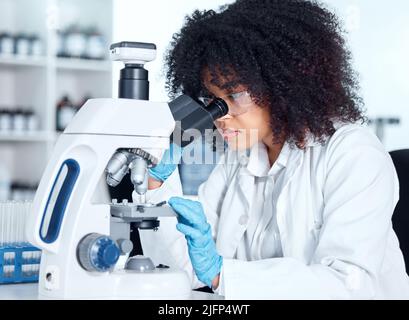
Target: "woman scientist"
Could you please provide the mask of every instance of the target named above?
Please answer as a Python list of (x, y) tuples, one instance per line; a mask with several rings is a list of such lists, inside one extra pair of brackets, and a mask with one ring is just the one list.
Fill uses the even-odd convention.
[(170, 165), (165, 159), (181, 152), (174, 145), (159, 165), (150, 170), (148, 200), (155, 202), (169, 200), (179, 219), (163, 219), (158, 233), (140, 232), (144, 249), (153, 259), (182, 267), (190, 274), (193, 288), (208, 286), (228, 299), (370, 299), (409, 298), (409, 283), (398, 241), (391, 224), (391, 216), (398, 200), (398, 179), (391, 159), (377, 138), (366, 128), (361, 125), (364, 121), (358, 89), (340, 24), (335, 15), (316, 2), (303, 0), (239, 0), (219, 11), (196, 11), (187, 20), (180, 32), (174, 36), (167, 58), (169, 91), (174, 95), (183, 93), (206, 103), (220, 97), (228, 104), (229, 113), (214, 123), (228, 144), (228, 149), (208, 179), (199, 189), (199, 202), (176, 197), (182, 194), (176, 163)]

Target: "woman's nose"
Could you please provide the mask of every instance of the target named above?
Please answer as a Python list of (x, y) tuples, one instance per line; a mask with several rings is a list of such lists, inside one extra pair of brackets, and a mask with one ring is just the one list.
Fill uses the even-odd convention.
[(222, 117), (216, 120), (216, 122), (221, 122), (219, 123), (224, 122), (230, 120), (232, 118), (231, 115), (227, 114)]

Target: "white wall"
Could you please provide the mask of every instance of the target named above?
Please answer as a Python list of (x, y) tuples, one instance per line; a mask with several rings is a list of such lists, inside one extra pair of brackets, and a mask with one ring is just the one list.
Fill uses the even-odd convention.
[(333, 7), (346, 23), (349, 34), (348, 38), (355, 62), (355, 66), (361, 76), (362, 91), (369, 117), (388, 116), (399, 116), (401, 120), (401, 126), (387, 128), (384, 143), (389, 150), (404, 148), (409, 148), (409, 83), (408, 79), (409, 71), (409, 1), (405, 0), (382, 1), (364, 0), (325, 0)]
[[(409, 1), (405, 0), (384, 1), (362, 0), (325, 0), (338, 14), (345, 23), (349, 33), (348, 40), (354, 56), (354, 64), (360, 74), (362, 90), (368, 112), (368, 117), (389, 116), (397, 116), (401, 118), (402, 124), (398, 127), (391, 127), (387, 129), (384, 142), (388, 150), (403, 148), (409, 148), (409, 82), (407, 78), (409, 74), (409, 11)], [(154, 42), (158, 47), (158, 59), (146, 67), (150, 70), (151, 88), (151, 100), (168, 100), (164, 87), (164, 79), (161, 72), (163, 68), (163, 55), (171, 39), (173, 33), (178, 31), (182, 25), (184, 16), (191, 13), (194, 9), (216, 8), (220, 5), (233, 2), (233, 0), (174, 0), (170, 1), (162, 0), (149, 1), (137, 0), (117, 0), (115, 11), (115, 24), (114, 41), (124, 40)]]
[[(164, 87), (163, 66), (163, 57), (174, 33), (179, 31), (183, 24), (185, 16), (192, 13), (196, 9), (215, 9), (224, 4), (234, 2), (233, 0), (174, 0), (170, 1), (162, 0), (149, 1), (141, 0), (117, 0), (114, 16), (114, 41), (130, 41), (151, 42), (156, 44), (158, 53), (157, 60), (146, 65), (146, 67), (150, 72), (150, 99), (158, 101), (168, 101), (168, 97)], [(119, 77), (118, 72), (114, 72), (115, 85)], [(114, 86), (114, 95), (117, 91), (117, 86)]]

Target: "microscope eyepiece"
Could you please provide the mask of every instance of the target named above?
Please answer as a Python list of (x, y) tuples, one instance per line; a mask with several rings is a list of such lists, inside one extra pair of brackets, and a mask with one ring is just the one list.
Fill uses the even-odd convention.
[(207, 129), (214, 129), (214, 121), (224, 116), (228, 113), (228, 107), (226, 103), (223, 99), (217, 98), (207, 106), (200, 102), (193, 99), (186, 95), (181, 95), (173, 101), (169, 103), (169, 107), (176, 122), (175, 130), (171, 138), (172, 141), (184, 147), (193, 141), (192, 139), (182, 140), (185, 132), (189, 138), (191, 130), (199, 131), (203, 135)]
[(224, 100), (220, 98), (216, 98), (216, 99), (212, 101), (209, 105), (204, 108), (209, 112), (213, 119), (213, 121), (215, 121), (220, 118), (228, 114), (228, 108), (227, 104)]

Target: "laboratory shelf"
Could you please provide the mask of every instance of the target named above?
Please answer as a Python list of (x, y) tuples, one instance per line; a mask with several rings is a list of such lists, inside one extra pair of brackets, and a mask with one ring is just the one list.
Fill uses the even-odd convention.
[(59, 71), (64, 70), (71, 70), (84, 71), (93, 72), (91, 71), (100, 72), (107, 72), (112, 73), (112, 62), (104, 60), (89, 60), (85, 59), (65, 58), (57, 58), (56, 66)]
[[(34, 111), (40, 125), (39, 131), (23, 133), (0, 132), (0, 169), (11, 173), (10, 181), (37, 182), (41, 177), (59, 136), (56, 131), (56, 122), (59, 116), (57, 107), (65, 95), (69, 97), (72, 104), (79, 108), (85, 98), (111, 97), (113, 90), (113, 67), (111, 61), (67, 58), (58, 57), (60, 41), (59, 34), (73, 26), (81, 30), (98, 30), (106, 40), (107, 58), (109, 51), (109, 44), (113, 41), (114, 23), (114, 0), (0, 0), (0, 33), (8, 33), (14, 37), (20, 34), (35, 35), (40, 39), (42, 46), (41, 56), (22, 56), (0, 53), (0, 109), (15, 111), (19, 109)], [(28, 153), (31, 159), (27, 163)], [(99, 14), (94, 14), (97, 7)], [(0, 176), (0, 186), (2, 181)]]
[(56, 133), (52, 132), (40, 131), (39, 132), (27, 133), (14, 133), (10, 134), (0, 133), (0, 142), (43, 142), (54, 141), (56, 138)]
[(47, 61), (45, 57), (22, 57), (12, 56), (6, 57), (0, 56), (0, 67), (46, 67), (47, 65)]

